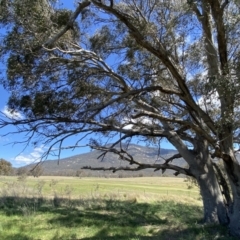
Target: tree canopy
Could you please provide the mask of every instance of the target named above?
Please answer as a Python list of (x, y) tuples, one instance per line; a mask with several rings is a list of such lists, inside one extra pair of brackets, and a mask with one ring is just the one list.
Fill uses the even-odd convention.
[(1, 158), (0, 161), (0, 175), (7, 175), (11, 174), (13, 170), (12, 168), (12, 164), (9, 162)]
[[(0, 22), (8, 30), (1, 44), (2, 59), (6, 64), (8, 73), (2, 75), (2, 84), (11, 94), (8, 103), (9, 110), (18, 114), (18, 118), (8, 118), (3, 114), (1, 118), (1, 126), (16, 125), (19, 132), (26, 132), (29, 137), (25, 143), (44, 143), (48, 148), (48, 154), (57, 147), (61, 151), (64, 141), (74, 135), (80, 136), (75, 145), (69, 147), (75, 148), (83, 139), (96, 134), (102, 138), (111, 138), (113, 142), (110, 147), (95, 138), (89, 142), (90, 147), (104, 151), (103, 155), (112, 151), (134, 166), (130, 170), (136, 170), (149, 167), (159, 170), (172, 169), (176, 171), (176, 175), (180, 173), (194, 177), (200, 187), (204, 205), (204, 218), (206, 222), (218, 222), (229, 225), (232, 235), (240, 236), (239, 216), (240, 200), (240, 169), (234, 148), (239, 142), (239, 73), (240, 5), (239, 1), (202, 0), (196, 1), (157, 0), (83, 1), (78, 3), (75, 10), (58, 8), (54, 1), (40, 0), (33, 2), (29, 0), (19, 1), (1, 1), (2, 16)], [(162, 164), (151, 165), (140, 163), (129, 155), (126, 148), (121, 147), (121, 142), (129, 142), (136, 137), (150, 143), (161, 143), (161, 139), (166, 139), (173, 144), (179, 153)], [(171, 163), (173, 158), (184, 157), (188, 167), (180, 168)], [(225, 176), (215, 161), (223, 161)], [(230, 181), (231, 195), (226, 187)]]

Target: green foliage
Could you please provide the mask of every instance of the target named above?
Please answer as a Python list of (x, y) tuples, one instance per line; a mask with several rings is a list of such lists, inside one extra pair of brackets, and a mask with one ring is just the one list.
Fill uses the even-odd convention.
[(191, 189), (198, 186), (197, 180), (196, 179), (192, 177), (186, 176), (185, 181), (187, 185), (187, 188), (190, 189)]
[(10, 175), (13, 171), (12, 164), (9, 162), (1, 158), (0, 161), (0, 175)]
[(66, 25), (68, 22), (70, 18), (72, 12), (70, 11), (72, 10), (62, 9), (58, 9), (60, 10), (56, 10), (55, 14), (51, 16), (51, 20), (56, 24), (57, 24), (58, 27), (61, 27), (66, 26)]

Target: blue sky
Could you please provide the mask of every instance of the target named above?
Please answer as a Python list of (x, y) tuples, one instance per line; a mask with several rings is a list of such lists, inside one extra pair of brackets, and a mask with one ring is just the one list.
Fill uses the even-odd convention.
[[(25, 149), (25, 145), (21, 144), (13, 144), (13, 142), (19, 141), (23, 140), (24, 136), (23, 134), (5, 135), (11, 132), (17, 130), (13, 127), (7, 127), (0, 130), (0, 157), (6, 160), (11, 162), (13, 166), (17, 167), (25, 165), (30, 163), (36, 161), (40, 160), (42, 154), (46, 151), (46, 147), (42, 145), (36, 147), (28, 146)], [(0, 112), (5, 110), (9, 95), (9, 94), (0, 84)], [(62, 151), (61, 158), (62, 158), (89, 151), (89, 148), (85, 147), (86, 148), (80, 148), (73, 150), (75, 151), (70, 150), (66, 150)], [(63, 6), (67, 8), (73, 8), (74, 4), (74, 0), (63, 0), (58, 2), (59, 6)], [(66, 146), (73, 144), (76, 139), (77, 138), (73, 138), (66, 141)], [(49, 156), (50, 159), (56, 159), (56, 157)], [(2, 70), (6, 67), (2, 66), (1, 69)]]
[[(13, 142), (20, 141), (24, 138), (24, 134), (18, 134), (2, 136), (8, 133), (15, 130), (14, 127), (7, 127), (0, 130), (0, 157), (6, 160), (11, 162), (14, 167), (19, 167), (40, 160), (41, 156), (46, 150), (47, 146), (40, 145), (36, 147), (29, 146), (25, 147), (25, 145), (21, 144), (13, 144)], [(78, 148), (74, 150), (65, 150), (61, 152), (61, 158), (67, 157), (86, 152), (91, 150), (87, 147), (81, 147), (83, 148)], [(8, 100), (9, 94), (0, 84), (0, 111), (4, 111)], [(62, 3), (64, 7), (69, 8), (73, 8), (74, 4), (74, 0), (62, 0), (58, 3), (60, 7)], [(65, 146), (73, 145), (76, 141), (77, 137), (72, 137), (74, 138), (69, 139), (65, 142)], [(174, 148), (168, 143), (163, 141), (162, 148)], [(55, 159), (57, 158), (50, 155), (48, 159)], [(2, 69), (5, 67), (3, 66), (0, 68)]]

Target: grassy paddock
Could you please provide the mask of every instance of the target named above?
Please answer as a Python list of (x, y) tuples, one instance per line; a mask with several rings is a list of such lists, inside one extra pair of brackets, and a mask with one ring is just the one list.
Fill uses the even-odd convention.
[(1, 177), (0, 182), (0, 239), (26, 240), (35, 239), (83, 239), (87, 240), (94, 239), (169, 239), (235, 239), (228, 237), (226, 229), (216, 226), (207, 226), (199, 224), (202, 216), (202, 208), (198, 188), (188, 189), (183, 179), (177, 178), (134, 178), (112, 179), (57, 177), (42, 177), (38, 179), (30, 177), (23, 181), (19, 181), (13, 177)]
[[(170, 196), (192, 197), (197, 203), (200, 197), (198, 188), (194, 187), (188, 190), (186, 183), (183, 178), (168, 178), (164, 177), (154, 178), (149, 177), (135, 178), (85, 178), (63, 177), (49, 177), (43, 176), (39, 178), (29, 177), (19, 185), (29, 190), (29, 189), (33, 188), (37, 194), (37, 190), (41, 190), (41, 194), (45, 197), (52, 197), (56, 193), (65, 195), (70, 194), (72, 198), (87, 197), (94, 195), (115, 194), (122, 195), (131, 194), (138, 195), (142, 197), (156, 198)], [(0, 177), (0, 188), (11, 184), (18, 184), (16, 177)], [(30, 191), (30, 195), (34, 193), (34, 191)]]

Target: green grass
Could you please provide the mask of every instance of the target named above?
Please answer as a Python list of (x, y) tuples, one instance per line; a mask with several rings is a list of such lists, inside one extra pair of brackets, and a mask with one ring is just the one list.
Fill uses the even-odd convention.
[[(67, 192), (71, 192), (71, 196), (75, 197), (84, 196), (88, 196), (96, 193), (103, 194), (132, 194), (130, 193), (138, 194), (142, 196), (146, 195), (155, 197), (162, 196), (166, 196), (171, 195), (185, 197), (191, 197), (197, 199), (199, 198), (199, 190), (195, 187), (189, 190), (186, 185), (183, 178), (168, 178), (164, 177), (154, 178), (149, 177), (139, 178), (86, 178), (62, 177), (42, 177), (38, 178), (28, 177), (23, 183), (29, 188), (35, 189), (35, 193), (38, 188), (42, 185), (41, 193), (45, 196), (54, 196), (54, 192), (62, 193), (64, 196)], [(11, 184), (16, 183), (16, 177), (5, 177), (0, 179), (0, 187), (6, 186), (7, 184)]]
[(199, 224), (202, 216), (202, 208), (197, 188), (186, 190), (186, 184), (182, 179), (164, 178), (113, 179), (89, 179), (59, 178), (57, 183), (51, 185), (52, 181), (52, 177), (45, 177), (38, 180), (30, 178), (25, 182), (18, 182), (13, 178), (7, 178), (1, 179), (0, 214), (0, 239), (5, 240), (9, 239), (14, 240), (35, 240), (39, 239), (43, 240), (64, 239), (83, 239), (87, 240), (100, 239), (106, 240), (121, 239), (185, 239), (235, 239), (228, 237), (226, 229), (222, 227)]

